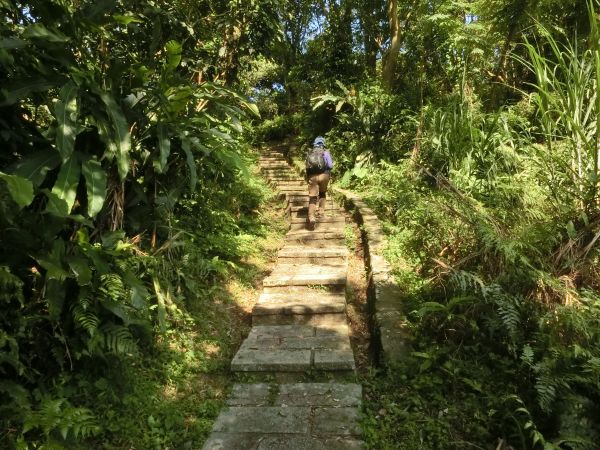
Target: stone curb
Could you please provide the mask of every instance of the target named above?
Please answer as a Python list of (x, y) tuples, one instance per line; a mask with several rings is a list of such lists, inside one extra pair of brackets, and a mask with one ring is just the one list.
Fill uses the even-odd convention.
[[(379, 220), (374, 212), (359, 195), (332, 185), (331, 191), (336, 198), (352, 216), (354, 220), (360, 227), (364, 250), (365, 267), (368, 274), (368, 283), (367, 294), (369, 325), (371, 333), (372, 346), (378, 361), (384, 364), (397, 362), (402, 359), (409, 349), (410, 335), (407, 321), (400, 303), (402, 292), (392, 275), (390, 265), (382, 255), (386, 245), (386, 238), (380, 225)], [(304, 175), (305, 171), (303, 163), (294, 158), (291, 163), (300, 175)]]

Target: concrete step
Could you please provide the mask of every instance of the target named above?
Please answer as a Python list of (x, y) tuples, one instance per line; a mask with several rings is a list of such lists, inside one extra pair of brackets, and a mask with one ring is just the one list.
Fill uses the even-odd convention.
[[(345, 223), (345, 217), (340, 215), (328, 215), (324, 216), (319, 216), (316, 218), (317, 224), (332, 223)], [(305, 224), (306, 222), (306, 218), (300, 217), (293, 217), (290, 219), (292, 224), (300, 223)]]
[(347, 268), (345, 264), (329, 265), (322, 263), (318, 265), (314, 264), (278, 264), (270, 275), (263, 280), (263, 286), (281, 286), (298, 285), (302, 286), (311, 285), (336, 285), (345, 284), (347, 275)]
[(347, 257), (348, 251), (346, 247), (342, 246), (333, 246), (321, 248), (308, 248), (304, 246), (297, 246), (287, 245), (279, 250), (278, 255), (279, 258), (311, 258), (313, 257), (326, 258)]
[[(318, 327), (307, 325), (261, 325), (253, 326), (248, 337), (244, 342), (232, 360), (231, 371), (254, 372), (301, 372), (313, 369), (318, 370), (335, 370), (351, 371), (355, 369), (354, 357), (350, 345), (347, 325), (336, 318), (335, 322)], [(337, 314), (331, 316), (342, 316), (345, 323), (345, 314)]]
[[(297, 211), (308, 210), (308, 200), (304, 201), (298, 202), (300, 201), (292, 202), (288, 201), (289, 205), (290, 205), (291, 211), (295, 212)], [(333, 200), (328, 200), (325, 204), (325, 209), (331, 209), (340, 210), (340, 207), (333, 202)]]
[(322, 240), (331, 241), (329, 240), (344, 242), (345, 236), (343, 232), (337, 231), (332, 232), (316, 231), (304, 230), (298, 230), (288, 231), (285, 237), (284, 236), (285, 241), (300, 241), (304, 243), (311, 241), (318, 241)]
[[(329, 222), (317, 221), (315, 225), (314, 232), (343, 232), (345, 227), (345, 221), (337, 222)], [(307, 228), (307, 222), (302, 220), (299, 222), (295, 222), (291, 224), (290, 229), (291, 231), (306, 230)]]
[(362, 396), (361, 386), (353, 383), (288, 383), (280, 385), (272, 385), (264, 383), (234, 385), (226, 408), (220, 414), (213, 428), (213, 432), (204, 445), (203, 450), (247, 450), (251, 449), (326, 450), (353, 450), (364, 449), (364, 445), (360, 439), (359, 414)]
[(304, 294), (298, 293), (269, 293), (263, 292), (253, 310), (253, 316), (274, 315), (302, 315), (340, 313), (344, 313), (346, 303), (344, 294), (334, 294), (317, 290), (306, 288)]

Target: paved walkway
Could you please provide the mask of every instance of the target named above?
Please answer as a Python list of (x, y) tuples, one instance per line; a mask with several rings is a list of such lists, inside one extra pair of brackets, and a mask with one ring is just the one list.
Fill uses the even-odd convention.
[[(327, 201), (326, 215), (318, 220), (314, 231), (307, 231), (306, 224), (308, 199), (306, 183), (293, 172), (280, 152), (270, 150), (263, 153), (260, 159), (260, 167), (264, 174), (286, 196), (291, 225), (283, 247), (279, 251), (277, 265), (263, 283), (264, 289), (253, 311), (253, 327), (230, 364), (232, 371), (258, 375), (262, 374), (287, 381), (278, 383), (236, 383), (227, 405), (216, 421), (212, 433), (203, 448), (207, 450), (283, 450), (363, 449), (358, 422), (362, 391), (360, 385), (342, 380), (354, 379), (355, 366), (346, 315), (345, 290), (347, 270), (347, 250), (344, 244), (345, 219), (342, 210), (331, 200)], [(308, 377), (323, 382), (300, 382)]]

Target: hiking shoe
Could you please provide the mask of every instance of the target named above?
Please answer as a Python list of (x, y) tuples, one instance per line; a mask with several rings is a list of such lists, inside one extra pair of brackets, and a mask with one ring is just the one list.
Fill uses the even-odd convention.
[(307, 223), (307, 226), (308, 230), (313, 231), (315, 228), (316, 221), (315, 218), (310, 218)]

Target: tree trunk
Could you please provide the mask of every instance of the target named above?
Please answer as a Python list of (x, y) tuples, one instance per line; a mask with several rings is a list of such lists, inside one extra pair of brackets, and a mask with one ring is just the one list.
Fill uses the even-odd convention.
[(382, 73), (382, 78), (386, 86), (391, 89), (393, 86), (395, 75), (395, 71), (398, 59), (399, 52), (401, 44), (401, 37), (400, 22), (398, 14), (398, 0), (388, 0), (388, 14), (391, 42), (390, 47), (383, 62)]

